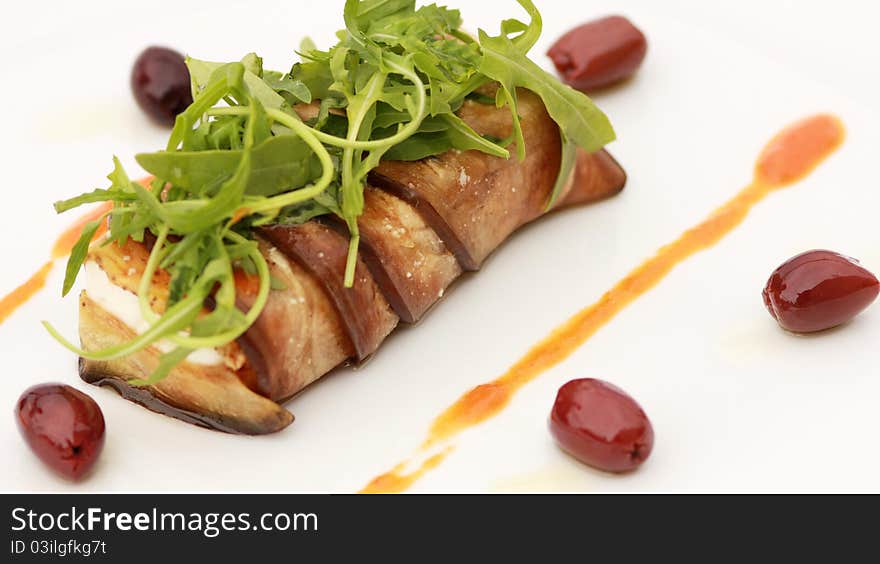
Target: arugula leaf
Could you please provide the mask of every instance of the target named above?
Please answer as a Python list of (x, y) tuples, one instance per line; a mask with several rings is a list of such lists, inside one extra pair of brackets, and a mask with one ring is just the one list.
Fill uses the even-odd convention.
[(100, 219), (86, 224), (83, 229), (79, 238), (73, 248), (67, 262), (62, 290), (62, 297), (67, 295), (72, 288), (81, 267), (84, 262), (88, 252), (90, 244), (105, 217)]
[(52, 205), (57, 213), (62, 213), (88, 203), (104, 202), (111, 201), (134, 201), (138, 198), (133, 194), (121, 193), (115, 190), (101, 189), (96, 189), (91, 192), (85, 193), (70, 199), (56, 202)]
[[(241, 79), (250, 94), (266, 108), (280, 108), (287, 102), (273, 87), (270, 81), (277, 80), (274, 76), (280, 73), (275, 73), (267, 80), (263, 77), (262, 59), (253, 53), (248, 53), (239, 63), (242, 68)], [(187, 57), (186, 63), (189, 70), (193, 87), (194, 96), (206, 90), (211, 82), (213, 76), (218, 70), (228, 66), (228, 64), (205, 61)]]
[(562, 134), (562, 149), (560, 170), (545, 209), (550, 210), (556, 203), (559, 197), (569, 181), (576, 165), (577, 153), (577, 145), (570, 139), (566, 136)]
[(357, 3), (357, 16), (355, 20), (360, 28), (365, 28), (375, 21), (386, 21), (402, 14), (414, 12), (415, 6), (415, 0), (364, 0)]
[(250, 73), (258, 77), (263, 77), (263, 60), (255, 53), (251, 52), (246, 55), (240, 60), (241, 64), (245, 67), (245, 71)]
[(314, 218), (332, 213), (334, 213), (332, 208), (322, 204), (316, 200), (313, 200), (285, 209), (279, 216), (276, 221), (280, 224), (287, 225), (299, 225), (305, 223)]
[(450, 113), (441, 117), (448, 124), (449, 128), (447, 134), (452, 144), (452, 146), (460, 150), (477, 150), (490, 155), (506, 159), (510, 157), (509, 151), (495, 143), (481, 136), (459, 117)]
[(522, 87), (532, 91), (542, 99), (549, 113), (569, 139), (584, 149), (591, 152), (598, 150), (615, 139), (614, 131), (607, 117), (591, 101), (587, 96), (563, 84), (526, 57), (518, 52), (515, 44), (507, 37), (489, 37), (486, 33), (480, 31), (480, 41), (484, 54), (480, 72), (500, 83), (507, 94), (514, 93), (517, 87)]
[(416, 135), (396, 145), (385, 154), (385, 157), (390, 160), (401, 161), (417, 161), (434, 155), (443, 153), (455, 147), (454, 146), (447, 132), (443, 132), (425, 133)]
[[(316, 177), (312, 170), (312, 152), (301, 138), (291, 135), (282, 135), (269, 138), (252, 150), (250, 169), (246, 183), (245, 194), (261, 196), (272, 196), (304, 185)], [(189, 152), (178, 151), (138, 154), (135, 159), (146, 171), (194, 194), (198, 193), (199, 188), (232, 176), (241, 162), (245, 150), (206, 150)]]
[(416, 161), (454, 149), (462, 151), (476, 150), (492, 156), (506, 159), (510, 157), (509, 151), (492, 140), (482, 137), (455, 114), (446, 114), (432, 120), (426, 120), (419, 134), (413, 136), (403, 142), (396, 145), (385, 153), (384, 158), (403, 161)]
[(133, 386), (151, 386), (156, 384), (169, 375), (172, 369), (187, 358), (194, 350), (188, 349), (182, 347), (178, 347), (166, 353), (163, 353), (159, 358), (159, 362), (148, 379), (135, 379), (129, 382)]
[(300, 102), (308, 104), (312, 102), (312, 95), (310, 90), (306, 84), (301, 80), (291, 78), (289, 75), (283, 75), (275, 71), (264, 73), (263, 80), (274, 90), (278, 93), (283, 95), (285, 93), (290, 94), (293, 99), (287, 101), (295, 103)]
[[(308, 89), (312, 98), (323, 100), (327, 99), (329, 95), (329, 88), (333, 82), (333, 78), (326, 64), (322, 62), (306, 60), (293, 66), (288, 76), (293, 80), (303, 83)], [(309, 55), (313, 56), (316, 54), (312, 51)]]

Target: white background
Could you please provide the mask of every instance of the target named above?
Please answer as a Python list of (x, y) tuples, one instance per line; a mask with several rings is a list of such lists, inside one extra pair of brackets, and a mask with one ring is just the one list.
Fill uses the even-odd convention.
[[(470, 387), (494, 378), (558, 323), (597, 298), (619, 278), (748, 183), (754, 158), (774, 132), (791, 121), (818, 111), (833, 111), (843, 118), (851, 132), (843, 150), (805, 182), (768, 199), (727, 240), (681, 266), (659, 287), (629, 308), (567, 361), (525, 388), (501, 416), (463, 436), (448, 461), (417, 484), (414, 491), (879, 491), (880, 455), (874, 444), (878, 429), (880, 305), (843, 329), (813, 338), (796, 338), (779, 331), (762, 308), (759, 292), (770, 271), (783, 260), (809, 248), (826, 247), (858, 257), (870, 268), (880, 272), (880, 239), (876, 227), (880, 188), (877, 172), (880, 84), (876, 4), (858, 1), (620, 2), (542, 2), (546, 35), (534, 52), (537, 60), (555, 38), (576, 23), (611, 12), (628, 14), (650, 37), (650, 54), (637, 80), (596, 98), (615, 123), (620, 140), (610, 147), (631, 175), (627, 192), (613, 201), (549, 218), (507, 244), (479, 275), (458, 286), (420, 327), (396, 334), (364, 370), (337, 372), (289, 404), (298, 421), (279, 435), (260, 438), (232, 437), (199, 429), (148, 412), (78, 380), (74, 358), (49, 340), (37, 321), (49, 318), (71, 335), (76, 331), (75, 299), (59, 300), (60, 264), (45, 291), (0, 327), (4, 373), (0, 381), (0, 440), (0, 490), (218, 490), (353, 491), (413, 452), (434, 416)], [(51, 201), (103, 185), (114, 153), (135, 172), (133, 153), (163, 146), (166, 131), (150, 125), (133, 103), (128, 88), (129, 65), (144, 46), (161, 43), (206, 59), (233, 60), (252, 50), (262, 54), (269, 68), (287, 69), (303, 34), (326, 46), (341, 23), (341, 0), (286, 2), (33, 2), (5, 7), (0, 40), (4, 58), (0, 106), (4, 114), (2, 147), (4, 211), (0, 232), (4, 255), (0, 292), (6, 294), (45, 261), (54, 237), (71, 219), (54, 217)], [(654, 455), (640, 471), (624, 477), (607, 476), (576, 464), (554, 447), (544, 424), (558, 386), (577, 376), (607, 379), (629, 391), (652, 417), (657, 438)], [(103, 407), (108, 425), (107, 446), (94, 475), (84, 484), (70, 485), (46, 471), (23, 445), (10, 415), (17, 397), (28, 385), (59, 380), (89, 391)], [(512, 0), (462, 2), (468, 26), (496, 29), (496, 21), (519, 13)]]

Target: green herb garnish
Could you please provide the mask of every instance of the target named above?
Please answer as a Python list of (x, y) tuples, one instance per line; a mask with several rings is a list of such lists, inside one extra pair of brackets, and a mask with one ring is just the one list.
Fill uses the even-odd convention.
[[(299, 224), (321, 215), (335, 214), (345, 221), (350, 233), (350, 249), (345, 284), (353, 285), (359, 238), (357, 220), (363, 212), (365, 178), (383, 159), (416, 160), (454, 149), (479, 151), (496, 157), (510, 158), (508, 147), (513, 142), (518, 159), (524, 158), (525, 148), (517, 111), (516, 88), (526, 88), (539, 95), (562, 132), (565, 155), (550, 207), (573, 168), (575, 147), (595, 151), (615, 138), (609, 121), (586, 96), (565, 86), (526, 56), (541, 34), (543, 20), (531, 0), (517, 0), (530, 16), (529, 24), (513, 19), (505, 20), (497, 37), (480, 30), (477, 40), (462, 31), (459, 11), (433, 5), (416, 8), (414, 0), (347, 0), (338, 44), (323, 52), (307, 40), (300, 49), (300, 59), (287, 74), (263, 69), (262, 59), (251, 53), (238, 62), (224, 64), (188, 59), (195, 102), (178, 117), (165, 150), (136, 156), (138, 163), (156, 178), (148, 189), (131, 180), (116, 160), (110, 188), (99, 189), (54, 205), (59, 213), (90, 202), (113, 201), (108, 242), (143, 241), (146, 235), (156, 238), (139, 289), (141, 311), (151, 327), (131, 341), (102, 351), (82, 351), (45, 324), (55, 338), (83, 358), (105, 360), (127, 356), (164, 339), (178, 347), (163, 356), (153, 375), (137, 385), (156, 383), (193, 350), (225, 345), (243, 334), (261, 313), (272, 288), (279, 288), (257, 246), (252, 229), (270, 223)], [(481, 137), (454, 114), (467, 99), (509, 107), (515, 127), (511, 141)], [(254, 274), (260, 281), (257, 300), (246, 314), (236, 309), (235, 269)], [(169, 298), (162, 316), (153, 312), (147, 299), (154, 271), (161, 267), (171, 275)], [(84, 259), (96, 224), (87, 226), (68, 263), (63, 293), (68, 293)], [(481, 86), (495, 82), (500, 86), (494, 99), (476, 92)], [(313, 103), (312, 119), (304, 120), (296, 110)], [(205, 302), (210, 299), (213, 309), (205, 313)]]

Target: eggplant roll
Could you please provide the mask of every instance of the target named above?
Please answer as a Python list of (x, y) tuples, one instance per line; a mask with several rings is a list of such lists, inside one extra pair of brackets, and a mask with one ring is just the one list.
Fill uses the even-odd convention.
[[(344, 226), (331, 218), (321, 218), (299, 225), (270, 225), (255, 233), (276, 284), (258, 320), (239, 340), (220, 349), (196, 351), (159, 384), (136, 388), (127, 382), (149, 376), (166, 344), (161, 343), (128, 357), (108, 362), (80, 360), (80, 374), (87, 381), (112, 387), (130, 400), (189, 422), (228, 432), (260, 435), (278, 431), (293, 422), (293, 416), (280, 405), (337, 366), (369, 358), (400, 322), (417, 323), (463, 272), (478, 270), (487, 257), (517, 229), (544, 214), (561, 164), (560, 131), (537, 96), (524, 90), (517, 92), (527, 154), (525, 160), (496, 158), (476, 151), (453, 151), (417, 162), (384, 162), (369, 176), (365, 194), (365, 211), (359, 221), (361, 243), (354, 287), (343, 286), (349, 235)], [(149, 252), (143, 245), (130, 241), (123, 245), (94, 246), (86, 264), (87, 286), (80, 298), (80, 337), (85, 350), (98, 350), (129, 339), (144, 326), (132, 301)], [(557, 201), (556, 208), (594, 202), (618, 193), (626, 184), (626, 173), (606, 151), (579, 152), (574, 170)], [(506, 139), (513, 131), (509, 110), (468, 100), (458, 114), (479, 134)], [(257, 285), (242, 272), (237, 288), (240, 308), (247, 309), (255, 298)], [(159, 271), (153, 280), (151, 302), (159, 309), (167, 293), (168, 275)]]

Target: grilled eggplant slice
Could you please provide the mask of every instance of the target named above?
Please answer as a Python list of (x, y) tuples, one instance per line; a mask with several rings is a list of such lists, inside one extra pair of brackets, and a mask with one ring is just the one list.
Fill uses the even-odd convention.
[[(80, 375), (86, 382), (113, 387), (125, 397), (155, 411), (169, 414), (188, 422), (223, 431), (255, 435), (277, 432), (293, 422), (293, 415), (276, 403), (248, 388), (236, 372), (224, 365), (206, 366), (183, 362), (176, 367), (167, 378), (152, 386), (140, 388), (129, 385), (129, 381), (148, 378), (158, 363), (160, 352), (153, 348), (148, 348), (126, 358), (112, 361), (100, 361), (80, 360)], [(95, 350), (112, 346), (136, 336), (131, 329), (92, 300), (83, 292), (80, 299), (80, 335), (83, 348)]]
[(315, 220), (301, 225), (289, 226), (275, 226), (261, 229), (260, 234), (272, 243), (293, 261), (303, 265), (318, 280), (322, 282), (339, 313), (355, 351), (357, 360), (362, 361), (372, 354), (397, 325), (399, 319), (394, 313), (373, 279), (367, 266), (360, 259), (355, 271), (355, 285), (351, 288), (345, 288), (344, 279), (349, 243), (347, 238), (333, 229)]

